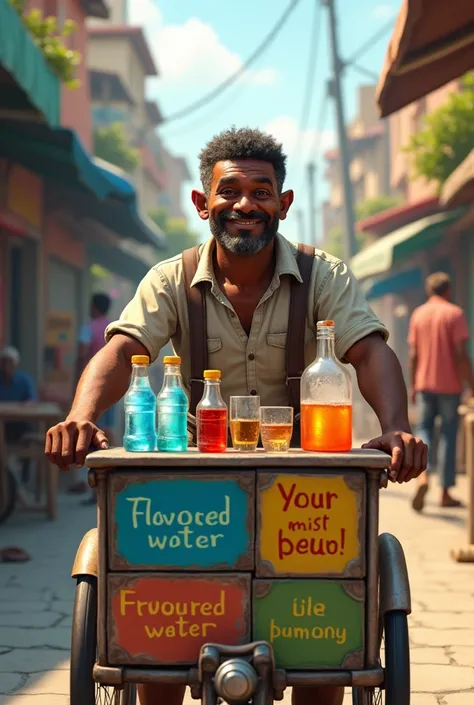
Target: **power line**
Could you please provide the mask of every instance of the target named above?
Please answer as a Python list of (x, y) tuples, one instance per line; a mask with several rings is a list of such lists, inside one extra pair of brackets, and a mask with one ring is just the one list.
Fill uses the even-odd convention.
[(378, 82), (379, 75), (372, 71), (358, 64), (352, 62), (346, 66), (351, 69), (368, 78), (373, 81)]
[(362, 44), (352, 55), (348, 60), (344, 61), (344, 65), (348, 65), (354, 62), (363, 55), (369, 50), (379, 41), (393, 28), (394, 19), (392, 19), (388, 22), (373, 35)]
[(213, 89), (196, 101), (165, 118), (163, 124), (167, 124), (171, 122), (184, 117), (197, 110), (202, 106), (207, 104), (219, 95), (245, 73), (248, 69), (267, 49), (274, 41), (301, 0), (292, 0), (275, 25), (263, 41), (239, 69)]
[(310, 48), (304, 97), (300, 122), (300, 129), (298, 133), (297, 143), (295, 147), (294, 160), (298, 159), (304, 135), (308, 125), (313, 98), (314, 82), (314, 78), (319, 50), (319, 42), (321, 25), (320, 18), (320, 10), (321, 8), (319, 0), (313, 0), (314, 4), (314, 10), (313, 19), (310, 37)]

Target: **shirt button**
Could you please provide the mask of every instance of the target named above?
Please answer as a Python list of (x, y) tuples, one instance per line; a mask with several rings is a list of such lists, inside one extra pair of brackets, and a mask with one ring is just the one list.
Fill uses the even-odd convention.
[(250, 392), (251, 395), (253, 396), (257, 395), (257, 390), (253, 389)]
[(248, 355), (248, 359), (251, 361), (253, 361), (255, 359), (255, 355), (251, 353), (251, 354)]

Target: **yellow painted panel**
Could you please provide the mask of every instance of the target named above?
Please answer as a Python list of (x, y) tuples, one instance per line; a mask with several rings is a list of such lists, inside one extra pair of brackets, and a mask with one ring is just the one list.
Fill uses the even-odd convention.
[[(364, 510), (364, 475), (359, 473), (346, 482), (345, 476), (335, 476), (281, 474), (262, 476), (259, 498), (259, 530), (257, 535), (259, 552), (258, 575), (342, 575), (361, 576), (362, 570), (361, 551), (364, 521), (358, 519)], [(353, 567), (352, 572), (346, 573), (350, 563)]]

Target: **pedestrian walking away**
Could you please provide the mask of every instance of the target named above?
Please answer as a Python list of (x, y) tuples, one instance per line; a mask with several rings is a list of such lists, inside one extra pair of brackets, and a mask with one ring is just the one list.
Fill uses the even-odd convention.
[(429, 485), (428, 472), (438, 467), (441, 487), (440, 506), (453, 508), (460, 507), (462, 503), (453, 497), (449, 490), (455, 486), (456, 474), (456, 450), (458, 423), (458, 408), (465, 384), (472, 397), (474, 393), (474, 377), (468, 351), (469, 333), (466, 317), (462, 309), (451, 301), (452, 287), (449, 275), (440, 271), (430, 275), (425, 282), (428, 301), (413, 312), (409, 330), (411, 398), (412, 403), (417, 403), (419, 412), (419, 435), (432, 450), (436, 418), (441, 418), (441, 435), (436, 462), (431, 457), (427, 472), (420, 474), (418, 488), (412, 501), (413, 510), (422, 511)]
[[(400, 484), (416, 477), (427, 467), (427, 445), (412, 435), (408, 419), (407, 394), (399, 362), (387, 343), (388, 331), (368, 305), (356, 281), (344, 263), (322, 251), (291, 243), (278, 231), (294, 200), (293, 190), (285, 190), (286, 156), (274, 138), (260, 130), (232, 128), (214, 137), (200, 154), (200, 171), (203, 190), (193, 190), (192, 199), (200, 219), (208, 221), (212, 237), (204, 244), (157, 265), (146, 275), (120, 319), (106, 327), (107, 342), (83, 372), (68, 419), (49, 430), (46, 441), (46, 455), (64, 471), (75, 463), (82, 465), (91, 444), (96, 449), (107, 448), (109, 440), (97, 420), (106, 409), (119, 401), (129, 387), (133, 356), (146, 356), (153, 362), (170, 339), (179, 358), (183, 386), (190, 399), (190, 414), (195, 418), (197, 404), (202, 395), (203, 368), (221, 371), (221, 393), (227, 405), (231, 396), (259, 396), (263, 406), (294, 406), (295, 430), (299, 435), (300, 378), (304, 368), (315, 358), (318, 321), (335, 321), (335, 354), (340, 361), (354, 365), (362, 393), (377, 415), (383, 432), (364, 447), (384, 451), (391, 456), (390, 476)], [(331, 686), (293, 688), (293, 705), (341, 705), (345, 689)], [(184, 694), (184, 686), (149, 684), (139, 687), (140, 705), (181, 705)]]

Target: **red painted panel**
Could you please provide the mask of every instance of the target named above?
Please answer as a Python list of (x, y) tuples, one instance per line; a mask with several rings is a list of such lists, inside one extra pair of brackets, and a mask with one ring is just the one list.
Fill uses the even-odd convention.
[(250, 637), (250, 575), (211, 575), (204, 577), (190, 575), (162, 574), (158, 576), (114, 574), (109, 576), (108, 589), (109, 600), (108, 619), (108, 658), (112, 665), (194, 664), (197, 660), (201, 646), (209, 642), (237, 645), (247, 643)]

